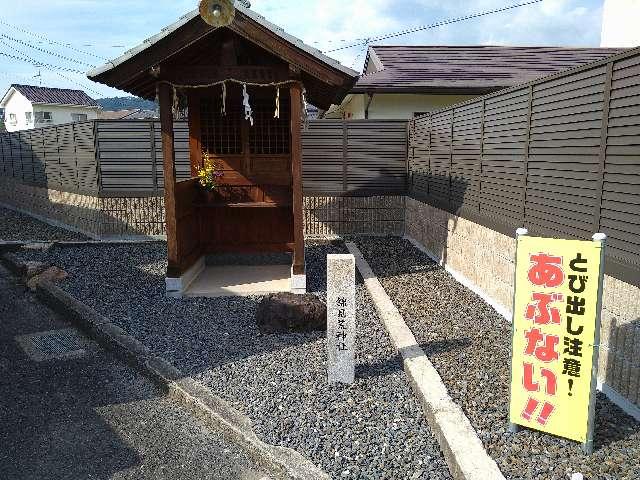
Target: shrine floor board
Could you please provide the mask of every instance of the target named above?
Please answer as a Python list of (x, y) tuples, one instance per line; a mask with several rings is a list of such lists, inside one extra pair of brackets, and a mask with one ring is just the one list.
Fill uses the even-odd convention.
[(191, 284), (185, 292), (185, 296), (194, 297), (246, 296), (251, 295), (262, 295), (270, 293), (291, 291), (291, 265), (226, 265), (222, 266), (208, 265)]

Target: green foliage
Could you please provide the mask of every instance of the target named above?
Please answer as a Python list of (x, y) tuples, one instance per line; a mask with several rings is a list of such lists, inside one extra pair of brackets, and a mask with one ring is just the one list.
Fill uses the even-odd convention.
[(96, 100), (101, 107), (106, 111), (131, 110), (139, 109), (146, 110), (156, 110), (157, 108), (155, 102), (136, 97), (131, 96), (129, 97), (113, 97), (98, 99)]

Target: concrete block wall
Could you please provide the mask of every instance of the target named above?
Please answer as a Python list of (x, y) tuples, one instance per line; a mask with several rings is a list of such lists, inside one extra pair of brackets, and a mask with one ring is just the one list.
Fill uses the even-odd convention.
[[(406, 198), (406, 208), (405, 233), (424, 247), (439, 262), (466, 280), (503, 312), (509, 314), (512, 310), (516, 239), (411, 198)], [(640, 288), (606, 275), (604, 282), (601, 335), (601, 346), (598, 373), (599, 380), (633, 405), (640, 408)]]
[[(11, 178), (0, 177), (0, 203), (44, 219), (82, 232), (94, 238), (156, 237), (165, 235), (165, 221), (164, 198), (157, 196), (133, 197), (102, 197), (70, 193), (22, 184)], [(404, 230), (405, 196), (337, 197), (304, 197), (304, 220), (305, 234), (319, 236), (353, 234), (376, 235), (402, 235)]]
[(83, 233), (93, 238), (119, 238), (141, 236), (146, 237), (164, 235), (164, 201), (162, 197), (102, 197), (66, 192), (23, 184), (7, 177), (0, 177), (0, 204), (28, 213), (51, 223), (60, 225)]
[(165, 210), (163, 197), (153, 196), (155, 197), (103, 197), (99, 199), (100, 208), (104, 218), (100, 233), (102, 237), (120, 237), (143, 236), (157, 237), (165, 235)]
[(40, 218), (54, 224), (60, 224), (93, 237), (98, 237), (105, 219), (100, 209), (100, 199), (94, 196), (71, 193), (23, 184), (7, 177), (0, 177), (0, 203)]
[(325, 196), (321, 197), (304, 197), (304, 219), (305, 235), (310, 236), (350, 235), (358, 234), (367, 235), (402, 235), (404, 230), (405, 196), (333, 197)]

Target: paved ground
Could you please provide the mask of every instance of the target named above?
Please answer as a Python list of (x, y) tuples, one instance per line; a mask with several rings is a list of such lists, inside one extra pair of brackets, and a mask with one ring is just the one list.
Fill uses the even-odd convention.
[(146, 379), (82, 336), (75, 339), (87, 344), (75, 345), (85, 351), (72, 358), (36, 361), (20, 345), (28, 345), (29, 334), (53, 330), (70, 329), (68, 325), (40, 303), (32, 294), (14, 283), (5, 269), (0, 267), (0, 479), (12, 480), (25, 479), (221, 479), (257, 480), (266, 478), (238, 447), (225, 443), (221, 436), (209, 430), (168, 400)]

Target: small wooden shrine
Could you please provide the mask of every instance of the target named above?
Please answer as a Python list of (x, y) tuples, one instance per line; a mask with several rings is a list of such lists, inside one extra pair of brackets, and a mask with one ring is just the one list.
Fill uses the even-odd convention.
[[(322, 109), (339, 103), (354, 84), (357, 74), (273, 25), (241, 3), (230, 0), (202, 0), (200, 7), (123, 56), (89, 73), (89, 78), (147, 99), (158, 98), (160, 108), (164, 170), (164, 189), (168, 250), (167, 289), (176, 292), (184, 290), (202, 268), (204, 256), (223, 253), (291, 252), (293, 290), (304, 290), (305, 278), (301, 157), (301, 136), (307, 101)], [(191, 179), (176, 180), (173, 122), (178, 111), (188, 112)], [(217, 187), (206, 195), (196, 174), (206, 164), (215, 165)]]

